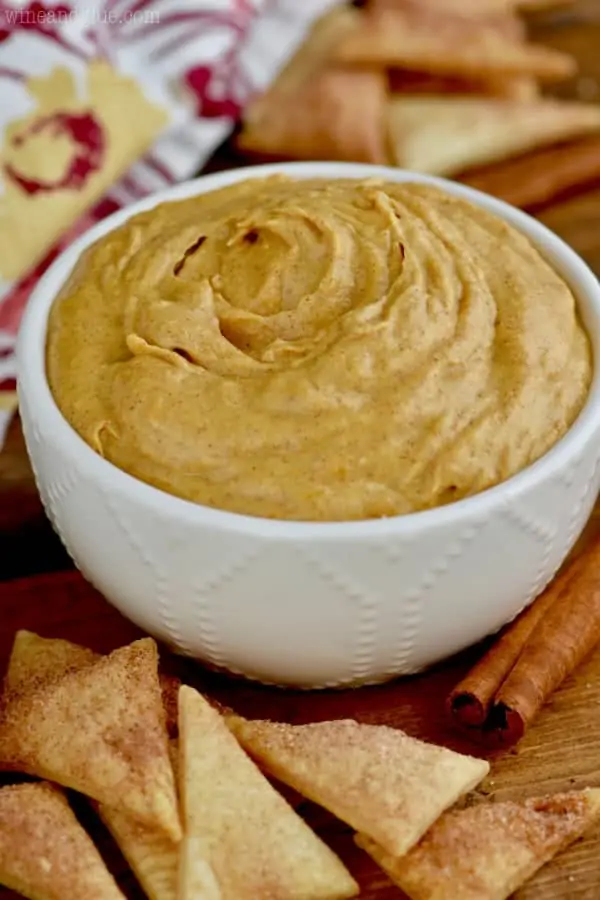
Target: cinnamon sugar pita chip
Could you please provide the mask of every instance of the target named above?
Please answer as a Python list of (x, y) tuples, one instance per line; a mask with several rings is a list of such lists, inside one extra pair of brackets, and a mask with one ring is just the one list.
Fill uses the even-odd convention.
[(370, 854), (396, 884), (413, 900), (506, 900), (540, 868), (584, 833), (600, 816), (600, 789), (557, 794), (553, 796), (514, 802), (487, 802), (444, 814), (416, 846), (403, 858), (393, 858), (363, 835), (357, 837), (357, 843)]
[(348, 29), (353, 30), (357, 12), (347, 7), (337, 7), (316, 22), (303, 44), (282, 71), (268, 91), (251, 102), (245, 110), (242, 130), (238, 138), (238, 146), (242, 151), (261, 155), (302, 159), (354, 160), (375, 163), (385, 162), (383, 127), (387, 84), (384, 72), (337, 69), (328, 65), (333, 49)]
[(157, 673), (157, 650), (154, 641), (144, 638), (80, 669), (74, 668), (40, 683), (36, 675), (4, 694), (0, 720), (0, 757), (13, 767), (77, 790), (101, 802), (117, 805), (119, 809), (148, 826), (162, 831), (174, 841), (181, 835), (174, 778), (169, 756), (165, 719)]
[(384, 7), (363, 14), (362, 19), (339, 39), (334, 58), (341, 63), (412, 69), (434, 73), (468, 76), (481, 78), (490, 75), (525, 75), (547, 80), (561, 79), (573, 75), (578, 65), (573, 57), (548, 47), (526, 43), (498, 29), (498, 24), (482, 20), (439, 14), (434, 10), (423, 8), (394, 8)]
[[(100, 655), (88, 648), (63, 639), (45, 638), (26, 630), (19, 630), (16, 634), (3, 687), (7, 691), (15, 690), (23, 683), (31, 686), (65, 674), (69, 670), (80, 669), (101, 658)], [(177, 729), (177, 697), (180, 680), (173, 676), (161, 674), (160, 681), (169, 734), (175, 737)]]
[(358, 895), (358, 886), (339, 860), (299, 817), (267, 780), (240, 747), (220, 715), (203, 697), (190, 687), (182, 686), (180, 693), (180, 786), (184, 819), (179, 900), (220, 897), (224, 900), (255, 900), (274, 896), (281, 900), (320, 900), (340, 900)]
[(348, 71), (341, 69), (324, 69), (315, 73), (314, 77), (295, 90), (293, 94), (272, 93), (247, 110), (237, 143), (241, 151), (267, 156), (377, 163), (386, 162), (383, 138), (386, 85), (384, 73), (375, 71)]
[(77, 820), (62, 792), (47, 783), (27, 783), (0, 788), (0, 882), (25, 896), (39, 900), (125, 900), (92, 842)]
[(472, 789), (490, 770), (487, 762), (416, 740), (399, 730), (384, 726), (361, 724), (352, 720), (342, 720), (295, 726), (267, 721), (251, 721), (234, 716), (228, 718), (228, 724), (242, 745), (266, 771), (308, 798), (324, 807), (356, 830), (367, 834), (390, 853), (401, 855), (414, 845), (440, 814), (466, 792)]
[(477, 98), (421, 97), (403, 97), (396, 95), (389, 104), (389, 141), (392, 157), (396, 165), (436, 175), (450, 175), (475, 166), (502, 160), (541, 146), (600, 130), (600, 106), (548, 100), (526, 103)]

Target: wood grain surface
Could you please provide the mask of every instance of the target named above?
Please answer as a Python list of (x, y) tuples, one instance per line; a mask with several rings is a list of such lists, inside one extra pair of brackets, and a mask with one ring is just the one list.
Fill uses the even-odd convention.
[[(162, 652), (163, 668), (245, 715), (298, 723), (345, 717), (400, 727), (415, 736), (480, 756), (481, 751), (451, 731), (442, 708), (449, 689), (463, 674), (477, 649), (427, 674), (379, 686), (351, 691), (300, 692), (263, 687), (204, 670), (197, 664)], [(470, 799), (484, 803), (600, 784), (600, 650), (561, 688), (515, 751), (491, 756), (491, 774)], [(29, 628), (48, 637), (60, 637), (83, 643), (103, 653), (139, 637), (139, 632), (107, 604), (76, 572), (39, 577), (0, 585), (2, 628), (0, 632), (0, 667), (4, 672), (16, 628)], [(520, 900), (597, 900), (600, 895), (600, 825), (545, 868), (515, 896)], [(351, 830), (311, 803), (295, 800), (298, 810), (346, 863), (361, 885), (363, 900), (391, 900), (404, 896), (353, 842)], [(77, 797), (75, 806), (129, 900), (142, 900), (143, 896), (115, 846), (82, 799)], [(0, 900), (16, 897), (12, 892), (0, 888)], [(13, 776), (0, 776), (9, 782)]]

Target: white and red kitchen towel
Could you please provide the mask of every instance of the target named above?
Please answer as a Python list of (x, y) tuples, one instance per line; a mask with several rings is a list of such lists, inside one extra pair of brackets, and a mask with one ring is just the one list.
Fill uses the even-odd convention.
[(150, 193), (192, 176), (228, 135), (249, 95), (265, 87), (299, 44), (313, 20), (337, 0), (69, 0), (37, 2), (0, 1), (0, 444), (8, 415), (1, 394), (15, 389), (14, 343), (22, 312), (34, 283), (60, 251), (77, 235), (111, 212)]

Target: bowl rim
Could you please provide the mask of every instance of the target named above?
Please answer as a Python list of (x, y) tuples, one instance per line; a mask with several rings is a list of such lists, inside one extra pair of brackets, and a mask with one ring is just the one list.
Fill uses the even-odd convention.
[[(35, 286), (26, 307), (17, 338), (18, 393), (31, 407), (33, 418), (39, 418), (69, 456), (76, 458), (86, 475), (110, 491), (124, 494), (141, 506), (196, 525), (278, 539), (374, 539), (391, 535), (399, 536), (450, 525), (460, 526), (518, 499), (524, 493), (557, 473), (582, 450), (600, 426), (600, 300), (600, 282), (582, 259), (566, 243), (543, 224), (522, 211), (470, 187), (438, 177), (400, 169), (359, 163), (293, 162), (251, 166), (206, 175), (166, 188), (111, 214), (80, 236), (54, 261)], [(300, 178), (383, 178), (389, 181), (430, 184), (492, 212), (530, 238), (571, 287), (593, 349), (593, 377), (586, 403), (565, 435), (543, 456), (510, 478), (475, 495), (441, 507), (383, 518), (345, 521), (308, 521), (264, 518), (214, 508), (177, 497), (136, 478), (96, 453), (77, 433), (60, 411), (50, 390), (46, 374), (46, 339), (48, 316), (55, 298), (84, 250), (135, 215), (165, 202), (184, 199), (245, 180), (278, 173)]]

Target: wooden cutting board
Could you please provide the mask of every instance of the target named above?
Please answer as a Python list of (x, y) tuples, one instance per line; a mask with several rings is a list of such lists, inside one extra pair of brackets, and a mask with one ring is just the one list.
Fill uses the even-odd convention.
[[(443, 710), (445, 696), (467, 668), (476, 650), (429, 673), (381, 686), (338, 692), (301, 692), (268, 688), (206, 671), (198, 664), (163, 653), (162, 667), (249, 717), (267, 717), (297, 723), (344, 717), (398, 726), (415, 736), (475, 754), (482, 753), (449, 729)], [(557, 693), (517, 749), (491, 757), (492, 771), (479, 790), (484, 802), (591, 786), (600, 786), (600, 649)], [(15, 630), (26, 627), (45, 636), (66, 638), (105, 653), (140, 636), (138, 630), (118, 614), (76, 571), (0, 584), (0, 666), (4, 673)], [(541, 871), (517, 896), (521, 900), (597, 900), (600, 896), (600, 826)], [(390, 900), (404, 896), (353, 843), (351, 831), (325, 812), (304, 801), (297, 809), (333, 849), (339, 853), (360, 883), (364, 900)], [(129, 900), (143, 900), (143, 896), (114, 844), (80, 797), (75, 806)], [(0, 900), (17, 897), (13, 892), (0, 888)], [(2, 781), (10, 783), (11, 776), (3, 774)]]

